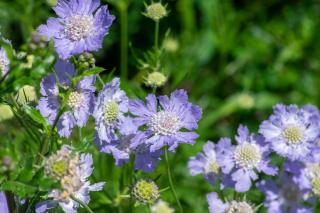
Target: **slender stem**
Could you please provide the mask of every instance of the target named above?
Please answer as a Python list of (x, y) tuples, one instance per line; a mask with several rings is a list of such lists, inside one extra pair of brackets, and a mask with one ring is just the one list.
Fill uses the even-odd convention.
[(88, 205), (81, 200), (77, 198), (73, 195), (71, 195), (71, 198), (75, 201), (77, 202), (86, 209), (86, 211), (90, 213), (94, 213), (89, 207)]
[(152, 213), (151, 205), (149, 203), (148, 205), (148, 212), (151, 213)]
[(15, 203), (14, 196), (11, 192), (7, 191), (3, 192), (5, 193), (5, 197), (6, 197), (7, 204), (9, 211), (10, 212), (14, 212), (15, 208)]
[(183, 210), (180, 202), (176, 192), (174, 186), (172, 179), (171, 173), (170, 166), (168, 158), (168, 154), (167, 147), (164, 148), (164, 149), (166, 165), (167, 167), (167, 173), (172, 194), (173, 195), (175, 199), (177, 204), (178, 204), (179, 212), (182, 213), (183, 213)]
[(120, 39), (120, 74), (122, 79), (126, 80), (128, 76), (128, 6), (127, 4), (129, 3), (124, 3), (119, 6), (120, 24), (120, 32), (121, 30)]
[(104, 86), (105, 84), (103, 80), (98, 73), (97, 77), (101, 85)]
[(159, 48), (159, 21), (155, 21), (155, 47), (157, 51)]

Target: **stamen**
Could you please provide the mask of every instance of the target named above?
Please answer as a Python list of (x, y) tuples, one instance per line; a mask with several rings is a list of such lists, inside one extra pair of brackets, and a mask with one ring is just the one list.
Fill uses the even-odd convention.
[(178, 132), (181, 127), (180, 121), (178, 117), (175, 113), (167, 111), (160, 111), (152, 117), (150, 121), (150, 125), (155, 132), (157, 134), (168, 135), (172, 135)]

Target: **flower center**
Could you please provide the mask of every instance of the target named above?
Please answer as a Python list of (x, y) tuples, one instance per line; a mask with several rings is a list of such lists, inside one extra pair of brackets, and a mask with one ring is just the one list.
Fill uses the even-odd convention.
[(113, 122), (117, 119), (119, 112), (119, 107), (118, 103), (114, 101), (112, 101), (108, 102), (105, 106), (104, 110), (104, 114), (103, 114), (105, 122), (109, 124)]
[(246, 202), (242, 202), (232, 201), (230, 205), (224, 212), (227, 213), (253, 213), (253, 210), (251, 206)]
[(299, 190), (296, 185), (290, 184), (288, 184), (284, 186), (281, 191), (282, 191), (282, 195), (287, 201), (291, 202), (295, 202), (299, 200)]
[(237, 165), (243, 168), (250, 169), (257, 167), (260, 162), (262, 157), (261, 154), (259, 147), (257, 145), (248, 143), (247, 142), (237, 146), (235, 150), (234, 157)]
[(92, 17), (87, 15), (75, 15), (68, 18), (67, 19), (65, 23), (64, 30), (65, 33), (70, 40), (74, 41), (78, 41), (85, 38), (90, 35), (93, 31), (94, 26)]
[(176, 114), (172, 112), (166, 111), (161, 111), (151, 117), (150, 125), (155, 132), (156, 134), (169, 135), (175, 134), (180, 128), (180, 121)]
[(66, 172), (67, 166), (65, 161), (61, 160), (59, 161), (57, 161), (53, 163), (52, 168), (51, 168), (53, 173), (54, 173), (58, 176), (63, 176)]
[(320, 196), (320, 179), (318, 176), (316, 179), (315, 177), (312, 181), (312, 190), (314, 194)]
[(68, 99), (68, 104), (71, 108), (75, 109), (73, 108), (78, 108), (82, 105), (83, 99), (83, 95), (81, 93), (74, 91), (76, 92), (71, 92)]
[(219, 171), (220, 167), (216, 161), (213, 161), (208, 164), (206, 169), (206, 173), (212, 173), (216, 174), (220, 172)]
[(9, 65), (6, 59), (0, 55), (0, 74), (5, 72), (5, 70), (6, 70), (8, 65)]
[(295, 126), (289, 126), (283, 131), (283, 135), (287, 142), (288, 143), (294, 145), (294, 144), (298, 144), (302, 141), (303, 137), (303, 133), (299, 127)]

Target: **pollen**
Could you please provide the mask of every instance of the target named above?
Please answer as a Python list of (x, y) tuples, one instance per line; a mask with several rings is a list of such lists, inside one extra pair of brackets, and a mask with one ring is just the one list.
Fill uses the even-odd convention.
[(66, 19), (65, 25), (64, 27), (64, 31), (66, 35), (70, 40), (75, 41), (81, 41), (79, 40), (84, 39), (87, 37), (92, 33), (93, 33), (94, 26), (93, 23), (93, 19), (91, 16), (87, 15), (75, 15)]
[(119, 112), (119, 106), (117, 102), (113, 101), (109, 101), (105, 106), (103, 115), (104, 117), (104, 119), (107, 124), (111, 124), (112, 123), (117, 119)]
[(69, 106), (74, 109), (77, 108), (79, 108), (82, 104), (84, 100), (84, 98), (83, 94), (80, 93), (76, 91), (72, 92), (71, 92), (68, 99), (68, 106)]
[(244, 201), (239, 202), (237, 201), (233, 201), (229, 204), (231, 205), (225, 210), (225, 213), (252, 213), (254, 212), (252, 207), (251, 206), (251, 205)]
[(303, 133), (301, 129), (302, 128), (300, 128), (296, 126), (288, 126), (288, 127), (284, 129), (283, 134), (284, 138), (286, 139), (287, 143), (293, 145), (298, 144), (302, 141), (303, 137)]
[(181, 123), (178, 117), (175, 113), (168, 111), (161, 111), (151, 117), (150, 124), (151, 128), (153, 129), (156, 134), (167, 135), (172, 135), (178, 132), (181, 127)]
[(238, 166), (243, 168), (248, 169), (256, 168), (261, 161), (262, 157), (259, 147), (257, 145), (248, 143), (247, 142), (237, 146), (235, 150), (234, 156), (236, 163)]
[(154, 203), (159, 197), (160, 196), (158, 186), (151, 180), (147, 180), (141, 179), (143, 180), (139, 180), (133, 187), (132, 190), (132, 194), (135, 199), (139, 202), (147, 204), (150, 203)]

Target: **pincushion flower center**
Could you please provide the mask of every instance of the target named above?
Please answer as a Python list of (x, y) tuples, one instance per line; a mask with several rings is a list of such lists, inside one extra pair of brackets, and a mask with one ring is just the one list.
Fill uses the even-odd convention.
[(257, 145), (248, 143), (247, 142), (237, 146), (235, 150), (234, 157), (237, 165), (243, 168), (248, 169), (254, 168), (258, 166), (258, 165), (261, 161), (262, 157), (259, 147)]
[(292, 145), (301, 143), (301, 142), (303, 138), (303, 134), (302, 129), (296, 126), (289, 126), (285, 128), (283, 132), (283, 135), (287, 142), (287, 143), (292, 144)]
[(3, 58), (0, 54), (0, 74), (3, 73), (8, 65), (7, 60), (6, 62), (5, 58)]
[(216, 174), (220, 172), (219, 171), (220, 167), (216, 161), (213, 161), (209, 162), (209, 163), (206, 168), (206, 173), (212, 173)]
[(317, 177), (313, 179), (311, 183), (312, 183), (312, 190), (314, 194), (319, 196), (320, 194), (320, 177)]
[(52, 168), (51, 168), (53, 173), (57, 174), (58, 176), (62, 176), (66, 173), (67, 167), (66, 162), (62, 160), (58, 161), (57, 161), (52, 164)]
[(117, 102), (113, 101), (109, 101), (105, 106), (103, 114), (105, 122), (110, 124), (110, 123), (114, 122), (117, 118), (119, 113), (119, 106)]
[(79, 108), (82, 104), (84, 98), (82, 94), (78, 92), (74, 91), (76, 92), (71, 92), (68, 99), (68, 104), (71, 108), (75, 109), (73, 108)]
[(225, 213), (253, 213), (253, 209), (252, 208), (248, 203), (243, 201), (243, 202), (232, 201), (230, 205), (224, 212)]
[(87, 37), (92, 33), (93, 33), (94, 26), (93, 23), (93, 19), (91, 16), (87, 15), (73, 15), (75, 16), (68, 17), (66, 20), (64, 28), (65, 33), (70, 40), (74, 41), (78, 41)]
[(168, 135), (172, 135), (176, 133), (180, 128), (180, 121), (178, 117), (175, 113), (167, 111), (161, 111), (152, 116), (150, 123), (150, 125), (155, 132), (157, 134)]

